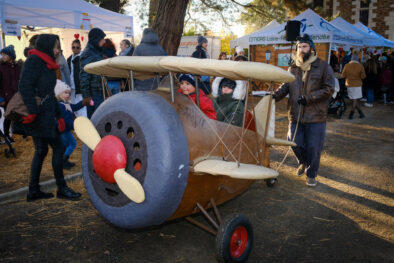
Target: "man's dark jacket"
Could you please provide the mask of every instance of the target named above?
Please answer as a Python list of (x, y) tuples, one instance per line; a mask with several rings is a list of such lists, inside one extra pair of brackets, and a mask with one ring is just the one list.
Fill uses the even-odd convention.
[(80, 57), (80, 88), (83, 98), (90, 97), (94, 95), (102, 95), (102, 83), (100, 75), (91, 74), (87, 73), (84, 68), (87, 64), (95, 62), (102, 60), (101, 52), (97, 46), (90, 42), (89, 41)]
[(300, 106), (297, 102), (297, 99), (301, 96), (305, 96), (307, 103), (302, 109), (300, 119), (300, 123), (311, 123), (326, 122), (329, 100), (334, 91), (335, 84), (334, 79), (334, 75), (331, 67), (325, 62), (318, 58), (311, 64), (310, 70), (307, 74), (305, 83), (303, 83), (302, 78), (303, 73), (301, 69), (293, 64), (288, 71), (296, 77), (296, 80), (290, 83), (285, 83), (275, 92), (274, 97), (277, 102), (289, 94), (288, 105), (287, 107), (289, 111), (289, 120), (292, 122), (297, 122)]

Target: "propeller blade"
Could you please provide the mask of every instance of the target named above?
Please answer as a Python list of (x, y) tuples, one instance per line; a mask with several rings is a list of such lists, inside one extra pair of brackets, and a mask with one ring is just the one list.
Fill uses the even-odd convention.
[(125, 169), (119, 169), (114, 172), (114, 177), (119, 187), (124, 194), (131, 200), (137, 203), (142, 203), (145, 199), (145, 193), (143, 188), (139, 181), (126, 172)]
[(94, 151), (98, 143), (100, 142), (101, 138), (92, 122), (87, 118), (85, 117), (79, 117), (75, 119), (74, 124), (74, 129), (77, 135), (82, 141), (85, 144), (93, 151)]

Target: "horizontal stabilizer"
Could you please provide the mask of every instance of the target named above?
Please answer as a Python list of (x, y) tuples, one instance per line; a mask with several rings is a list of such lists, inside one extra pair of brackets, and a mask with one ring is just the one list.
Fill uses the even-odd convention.
[(200, 162), (194, 166), (194, 172), (198, 172), (205, 173), (213, 175), (219, 175), (228, 176), (232, 178), (241, 179), (249, 179), (254, 180), (274, 178), (278, 177), (278, 172), (272, 169), (265, 167), (257, 165), (240, 163), (239, 168), (236, 162), (231, 162), (220, 160), (205, 160)]
[(286, 140), (268, 136), (266, 139), (266, 143), (269, 145), (282, 146), (293, 146), (293, 147), (297, 146), (296, 143)]

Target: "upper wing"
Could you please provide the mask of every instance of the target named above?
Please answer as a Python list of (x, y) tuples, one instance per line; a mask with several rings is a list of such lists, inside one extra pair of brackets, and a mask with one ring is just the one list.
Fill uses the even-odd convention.
[(84, 70), (90, 73), (100, 75), (126, 78), (130, 76), (130, 70), (133, 70), (134, 78), (141, 79), (145, 79), (153, 77), (157, 74), (165, 74), (171, 71), (175, 73), (187, 73), (199, 75), (218, 76), (225, 77), (234, 80), (245, 80), (252, 79), (264, 81), (271, 81), (281, 83), (294, 81), (294, 76), (290, 73), (276, 66), (258, 62), (239, 62), (227, 60), (203, 59), (199, 59), (186, 57), (166, 56), (149, 57), (139, 56), (120, 56), (113, 58), (104, 60), (86, 65)]

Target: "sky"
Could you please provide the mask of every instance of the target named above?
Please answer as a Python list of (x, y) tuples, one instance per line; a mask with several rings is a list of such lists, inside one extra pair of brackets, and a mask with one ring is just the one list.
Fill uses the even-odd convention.
[[(234, 34), (240, 37), (244, 35), (245, 26), (241, 25), (241, 23), (239, 22), (234, 22), (232, 26), (228, 29), (223, 26), (220, 18), (219, 17), (213, 21), (211, 20), (206, 22), (205, 24), (207, 24), (211, 25), (211, 31), (213, 31), (216, 36), (219, 36), (221, 31), (223, 30), (226, 32), (230, 33), (230, 29), (233, 34)], [(142, 34), (141, 24), (148, 23), (145, 21), (140, 19), (133, 4), (129, 4), (125, 9), (126, 10), (126, 14), (129, 15), (133, 16), (134, 24), (134, 35), (136, 39), (140, 39)], [(199, 20), (205, 21), (203, 17), (199, 14), (193, 13), (192, 11), (192, 16), (194, 16)], [(235, 21), (239, 16), (239, 12), (236, 12), (233, 16)], [(244, 0), (239, 2), (250, 2), (245, 0)], [(149, 8), (148, 6), (145, 8)]]

